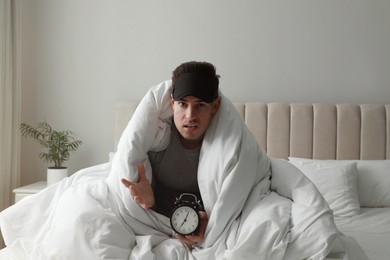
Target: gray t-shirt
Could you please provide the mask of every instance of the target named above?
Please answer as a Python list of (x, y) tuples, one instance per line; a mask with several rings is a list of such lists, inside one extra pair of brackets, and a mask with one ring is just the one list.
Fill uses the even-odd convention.
[(201, 200), (197, 177), (197, 171), (199, 159), (200, 148), (190, 150), (186, 149), (181, 145), (178, 132), (173, 123), (170, 142), (169, 146), (164, 150), (159, 152), (149, 152), (148, 155), (152, 168), (153, 176), (155, 184), (154, 193), (156, 203), (155, 206), (155, 211), (168, 217), (170, 217), (177, 197), (178, 197), (183, 193), (191, 193), (197, 196), (198, 200)]

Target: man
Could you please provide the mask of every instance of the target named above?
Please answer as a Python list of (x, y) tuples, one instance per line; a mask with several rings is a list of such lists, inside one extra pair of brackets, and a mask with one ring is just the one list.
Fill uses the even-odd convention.
[[(188, 62), (182, 64), (173, 71), (172, 84), (171, 104), (173, 112), (173, 120), (170, 143), (166, 149), (160, 152), (149, 152), (148, 156), (151, 163), (153, 175), (152, 186), (145, 176), (145, 169), (143, 164), (138, 165), (139, 178), (137, 183), (122, 179), (122, 183), (128, 188), (134, 200), (145, 209), (150, 209), (169, 217), (173, 209), (175, 200), (183, 193), (190, 193), (196, 195), (198, 199), (201, 199), (197, 178), (197, 172), (200, 148), (205, 134), (214, 114), (218, 111), (221, 101), (218, 92), (219, 78), (213, 65), (206, 62)], [(176, 233), (174, 236), (189, 246), (196, 244), (203, 240), (208, 219), (205, 211), (200, 211), (199, 216), (201, 221), (200, 226), (196, 234), (184, 236)]]

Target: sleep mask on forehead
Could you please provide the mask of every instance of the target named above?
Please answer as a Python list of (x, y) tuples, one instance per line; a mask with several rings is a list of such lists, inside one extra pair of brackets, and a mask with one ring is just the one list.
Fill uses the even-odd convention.
[(214, 101), (218, 96), (218, 79), (198, 73), (185, 73), (178, 78), (175, 83), (173, 87), (172, 95), (174, 100), (179, 100), (186, 96), (192, 96), (196, 97), (205, 102), (210, 103)]

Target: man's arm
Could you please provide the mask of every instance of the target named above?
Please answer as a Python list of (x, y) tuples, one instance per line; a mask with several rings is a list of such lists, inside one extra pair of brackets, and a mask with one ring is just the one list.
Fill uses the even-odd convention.
[(125, 179), (122, 179), (121, 182), (129, 189), (130, 193), (134, 200), (138, 204), (145, 209), (151, 208), (154, 207), (155, 203), (154, 193), (151, 185), (148, 181), (145, 175), (145, 168), (144, 166), (141, 162), (139, 165), (138, 163), (138, 173), (139, 177), (138, 182), (131, 182)]

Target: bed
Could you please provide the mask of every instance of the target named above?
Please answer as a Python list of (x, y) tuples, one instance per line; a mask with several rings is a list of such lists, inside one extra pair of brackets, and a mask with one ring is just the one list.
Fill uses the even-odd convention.
[[(357, 187), (359, 211), (348, 217), (336, 217), (335, 221), (340, 231), (355, 238), (363, 248), (369, 259), (374, 260), (389, 260), (390, 252), (389, 242), (390, 237), (390, 105), (370, 104), (363, 104), (281, 103), (237, 102), (233, 104), (244, 119), (250, 130), (256, 137), (261, 147), (271, 156), (297, 162), (304, 161), (315, 166), (326, 162), (331, 168), (339, 163), (344, 165), (358, 160), (356, 177), (352, 180)], [(123, 130), (137, 106), (138, 102), (119, 102), (116, 109), (117, 113), (115, 125), (115, 142), (117, 143)]]
[[(319, 180), (307, 173), (308, 178), (314, 183), (327, 201), (334, 213), (341, 211), (340, 216), (334, 219), (338, 229), (346, 235), (355, 238), (370, 260), (388, 259), (390, 251), (385, 242), (390, 240), (390, 226), (389, 183), (390, 175), (387, 171), (390, 153), (390, 105), (310, 104), (262, 103), (234, 103), (234, 106), (262, 148), (270, 157), (291, 160), (287, 163), (293, 165), (306, 174), (305, 170), (314, 168), (332, 178), (332, 183), (337, 187), (343, 183), (350, 187), (344, 191), (351, 193), (346, 195), (353, 205), (345, 207), (345, 201), (333, 201), (335, 195), (333, 190), (326, 186), (322, 187), (324, 179)], [(95, 166), (93, 174), (87, 169), (68, 179), (52, 187), (21, 202), (28, 207), (36, 201), (46, 201), (49, 193), (52, 197), (57, 198), (59, 187), (76, 184), (87, 183), (94, 178), (99, 178), (111, 162), (104, 165)], [(115, 143), (119, 144), (123, 133), (130, 119), (139, 105), (138, 101), (118, 102), (115, 126)], [(15, 259), (23, 259), (22, 253), (6, 248), (0, 251), (0, 259), (4, 260)], [(366, 176), (359, 167), (357, 161), (369, 162), (369, 169), (382, 169), (381, 173), (373, 172), (373, 178)], [(329, 169), (335, 167), (342, 173), (340, 178), (334, 177)], [(110, 154), (113, 162), (118, 156), (118, 152)], [(362, 195), (366, 196), (364, 201), (367, 205), (359, 203)], [(355, 184), (344, 183), (351, 178), (355, 180)], [(59, 202), (54, 200), (50, 200), (49, 204)], [(336, 254), (329, 259), (338, 259)], [(367, 180), (371, 181), (367, 187), (365, 183)], [(376, 192), (384, 193), (372, 196)], [(376, 163), (383, 163), (379, 167)]]

